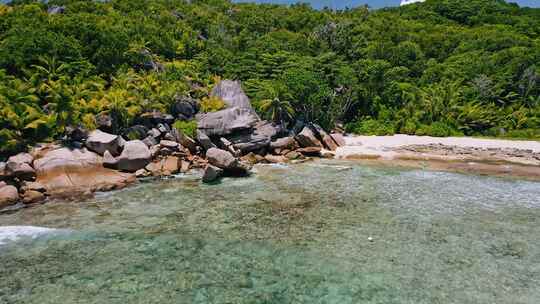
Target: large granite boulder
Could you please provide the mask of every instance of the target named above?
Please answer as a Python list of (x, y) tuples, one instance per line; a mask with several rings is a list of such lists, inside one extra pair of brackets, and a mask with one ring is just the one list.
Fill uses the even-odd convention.
[(246, 130), (243, 132), (239, 132), (226, 137), (232, 144), (233, 148), (236, 150), (240, 150), (243, 154), (258, 150), (267, 148), (270, 144), (272, 140), (276, 138), (280, 132), (280, 128), (274, 124), (270, 122), (266, 121), (258, 121), (252, 129)]
[(119, 155), (124, 143), (124, 141), (120, 136), (107, 133), (100, 130), (93, 130), (89, 135), (86, 141), (86, 147), (91, 151), (98, 153), (100, 155), (104, 155), (105, 151), (109, 151), (113, 155)]
[(308, 127), (304, 127), (304, 128), (300, 133), (296, 135), (295, 140), (299, 143), (301, 147), (318, 147), (322, 148), (323, 146), (312, 130), (312, 129)]
[(244, 92), (239, 81), (223, 80), (214, 87), (211, 92), (211, 96), (218, 97), (224, 101), (228, 108), (232, 108), (235, 107), (240, 108), (249, 109), (250, 112), (255, 113), (252, 107), (248, 96)]
[(227, 173), (234, 175), (246, 175), (249, 171), (249, 167), (245, 164), (241, 162), (230, 153), (230, 152), (216, 148), (212, 148), (207, 151), (206, 156), (210, 164), (216, 167), (223, 169)]
[(146, 144), (139, 140), (133, 140), (125, 143), (123, 151), (117, 159), (117, 168), (124, 171), (131, 172), (135, 172), (140, 169), (144, 168), (151, 160), (152, 156), (150, 150)]
[(210, 137), (216, 136), (215, 137), (227, 135), (240, 131), (253, 128), (259, 120), (258, 116), (250, 109), (246, 108), (234, 107), (219, 111), (197, 115), (198, 129)]
[(15, 204), (19, 200), (19, 196), (17, 188), (11, 185), (7, 185), (2, 183), (2, 185), (0, 185), (0, 208), (2, 208)]
[(47, 147), (36, 152), (36, 158), (33, 163), (37, 174), (37, 180), (46, 190), (48, 194), (53, 195), (72, 196), (82, 193), (105, 190), (109, 190), (123, 187), (136, 180), (133, 175), (109, 169), (103, 167), (102, 162), (102, 158), (97, 154), (86, 149), (70, 149), (63, 147)]

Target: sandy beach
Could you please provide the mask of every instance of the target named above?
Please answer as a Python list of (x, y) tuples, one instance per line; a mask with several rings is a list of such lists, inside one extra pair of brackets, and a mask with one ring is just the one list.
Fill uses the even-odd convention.
[(445, 170), (483, 174), (524, 177), (534, 179), (540, 179), (540, 142), (534, 141), (503, 140), (499, 139), (483, 139), (464, 137), (457, 137), (439, 138), (423, 136), (395, 135), (393, 136), (349, 136), (345, 138), (347, 145), (336, 150), (336, 158), (394, 165), (412, 166), (438, 170)]

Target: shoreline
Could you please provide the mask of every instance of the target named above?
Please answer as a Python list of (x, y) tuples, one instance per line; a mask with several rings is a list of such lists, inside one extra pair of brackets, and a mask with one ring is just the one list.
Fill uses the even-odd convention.
[(387, 166), (398, 166), (402, 167), (466, 173), (473, 174), (523, 178), (529, 180), (540, 180), (540, 142), (496, 139), (482, 139), (467, 137), (456, 137), (438, 138), (425, 136), (396, 135), (392, 136), (345, 136), (347, 145), (336, 149), (336, 159), (353, 160), (368, 164), (381, 164)]

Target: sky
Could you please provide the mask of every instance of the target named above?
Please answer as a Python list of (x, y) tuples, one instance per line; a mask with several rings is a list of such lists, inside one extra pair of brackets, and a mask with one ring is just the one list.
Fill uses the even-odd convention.
[[(317, 8), (328, 7), (337, 8), (352, 7), (365, 4), (368, 4), (370, 7), (377, 8), (388, 6), (396, 6), (400, 4), (400, 0), (302, 0), (299, 2), (306, 2), (311, 3), (313, 7)], [(286, 4), (295, 3), (299, 0), (239, 0), (236, 2), (248, 2), (271, 3), (279, 3)], [(540, 7), (540, 0), (512, 0), (508, 2), (515, 2), (522, 6), (536, 7)]]

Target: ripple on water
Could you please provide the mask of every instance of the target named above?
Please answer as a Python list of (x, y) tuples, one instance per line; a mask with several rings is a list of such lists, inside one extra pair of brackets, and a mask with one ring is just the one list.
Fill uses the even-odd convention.
[(257, 175), (240, 179), (226, 179), (216, 185), (204, 185), (195, 180), (174, 179), (142, 184), (79, 203), (55, 202), (0, 216), (0, 225), (30, 225), (72, 229), (79, 232), (33, 242), (29, 241), (6, 247), (1, 253), (0, 277), (9, 279), (0, 284), (0, 302), (17, 303), (369, 303), (540, 303), (540, 241), (540, 184), (534, 182), (417, 170), (407, 170), (361, 166), (353, 163), (323, 161), (284, 168), (273, 166), (257, 166)]

